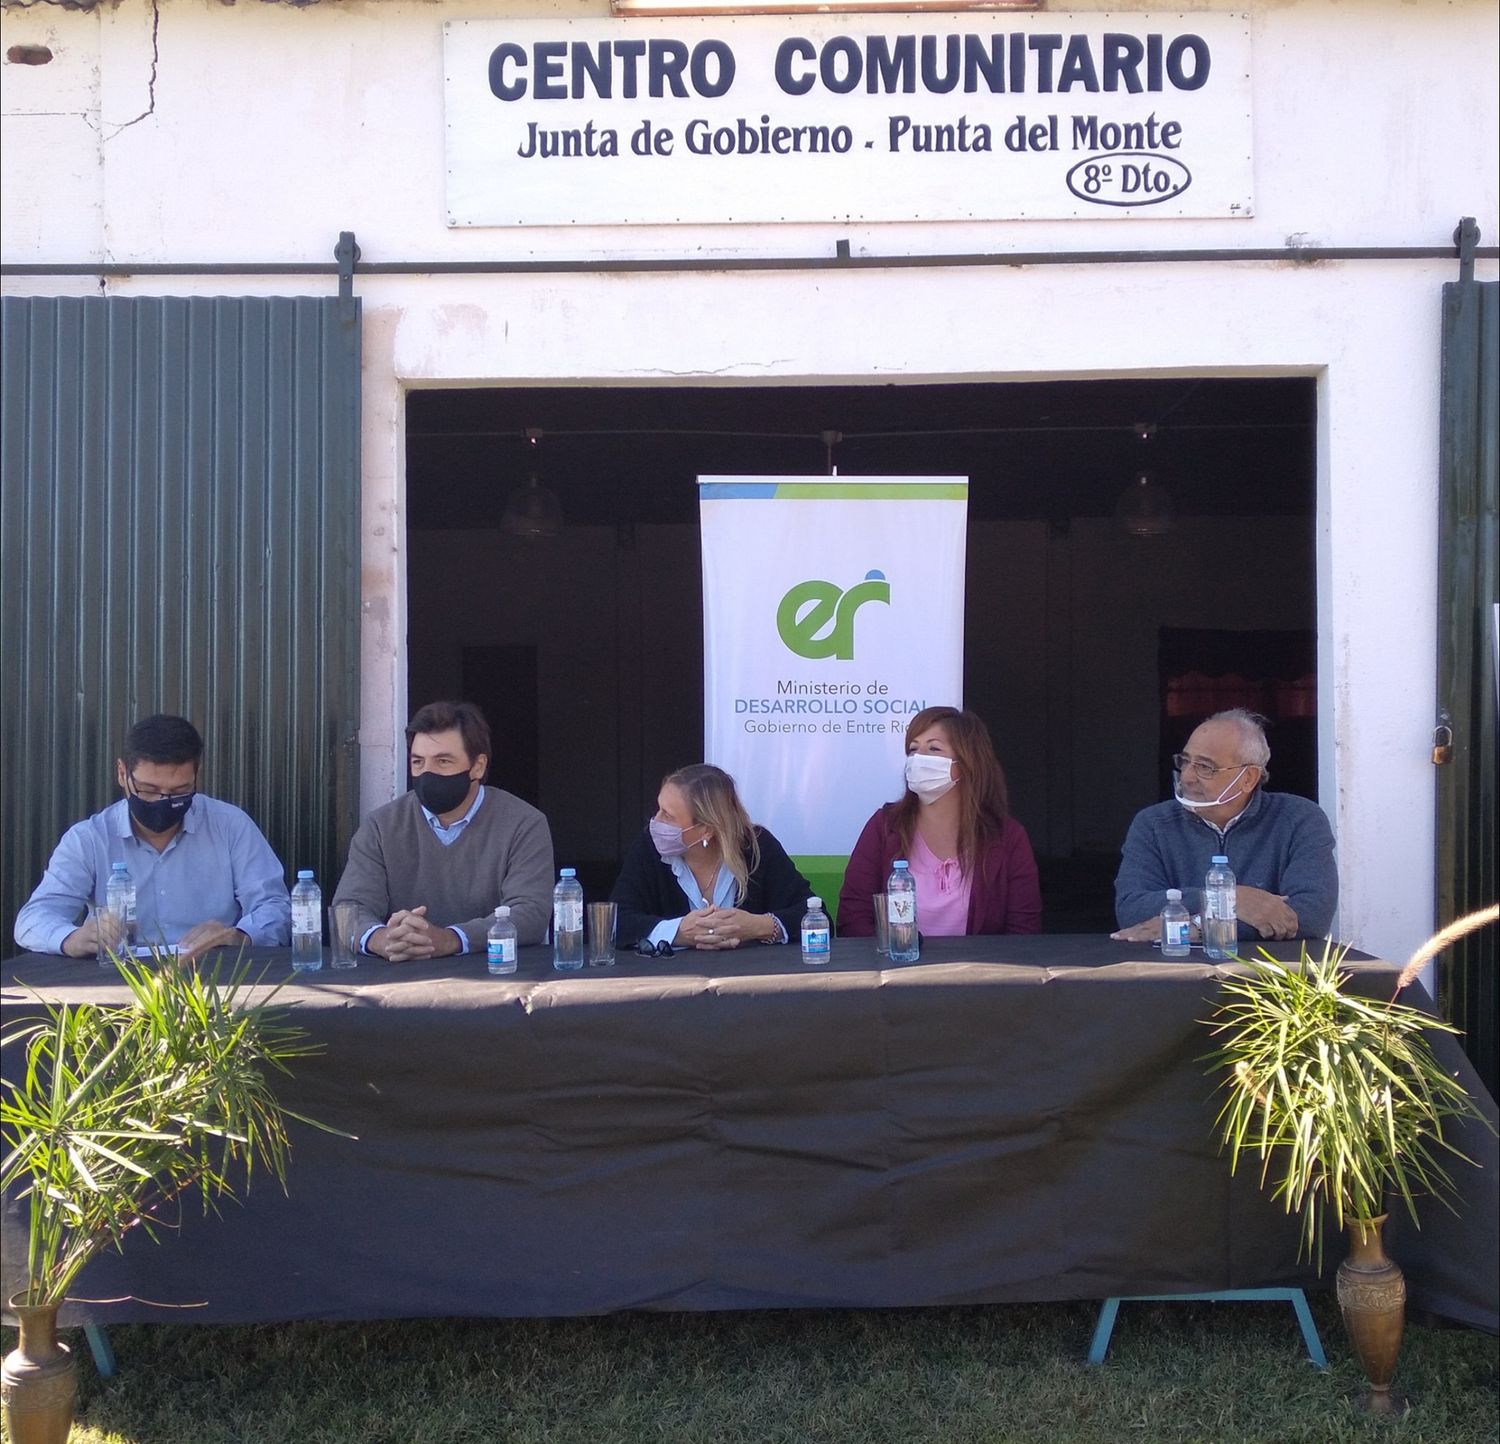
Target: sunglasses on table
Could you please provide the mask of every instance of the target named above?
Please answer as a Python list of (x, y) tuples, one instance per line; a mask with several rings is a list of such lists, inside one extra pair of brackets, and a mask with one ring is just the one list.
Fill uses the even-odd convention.
[(634, 950), (637, 955), (644, 957), (672, 957), (674, 950), (672, 944), (667, 941), (652, 942), (648, 939), (642, 939), (636, 946)]

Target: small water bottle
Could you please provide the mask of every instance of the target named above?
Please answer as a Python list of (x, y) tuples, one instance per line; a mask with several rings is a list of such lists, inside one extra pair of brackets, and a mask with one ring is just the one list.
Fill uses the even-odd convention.
[(321, 970), (322, 964), (321, 891), (310, 869), (298, 870), (296, 883), (291, 892), (292, 932), (292, 966), (294, 971), (300, 972)]
[(821, 965), (829, 962), (831, 950), (831, 927), (820, 897), (811, 895), (807, 901), (807, 910), (801, 922), (801, 939), (802, 961), (807, 965)]
[(892, 963), (906, 963), (918, 961), (920, 954), (920, 943), (917, 926), (916, 885), (906, 860), (896, 860), (886, 886), (889, 945), (889, 957)]
[(138, 942), (137, 907), (137, 891), (132, 877), (123, 861), (114, 862), (106, 886), (106, 907), (113, 918), (119, 922), (121, 929), (120, 934), (114, 945), (116, 951), (122, 955), (129, 955)]
[(576, 869), (568, 867), (560, 870), (559, 880), (553, 891), (553, 964), (555, 969), (565, 971), (580, 970), (584, 964), (583, 908), (583, 889), (576, 876)]
[(1182, 901), (1182, 892), (1178, 889), (1168, 889), (1166, 893), (1166, 905), (1161, 915), (1161, 950), (1163, 957), (1185, 957), (1190, 955), (1190, 917)]
[(487, 964), (489, 975), (502, 976), (515, 973), (517, 969), (517, 931), (510, 919), (511, 908), (505, 904), (495, 908), (492, 922), (487, 935)]
[(1205, 955), (1210, 959), (1221, 960), (1236, 959), (1238, 954), (1236, 880), (1225, 855), (1214, 855), (1205, 880), (1202, 923)]

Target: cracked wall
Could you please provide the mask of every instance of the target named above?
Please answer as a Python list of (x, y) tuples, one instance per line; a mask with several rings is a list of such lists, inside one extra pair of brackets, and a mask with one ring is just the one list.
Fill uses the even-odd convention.
[[(355, 230), (367, 260), (826, 256), (844, 239), (853, 255), (1284, 245), (1430, 245), (1449, 236), (1459, 215), (1476, 215), (1489, 234), (1495, 208), (1494, 5), (1455, 0), (1436, 22), (1395, 0), (1205, 0), (1187, 8), (1249, 11), (1252, 31), (1254, 217), (1230, 220), (1088, 218), (1036, 221), (455, 228), (445, 225), (444, 22), (511, 17), (605, 20), (608, 0), (340, 0), (341, 4), (224, 4), (217, 0), (116, 0), (85, 12), (47, 3), (12, 3), (0, 9), (4, 47), (48, 45), (56, 53), (47, 65), (0, 65), (5, 107), (5, 259), (12, 261), (325, 261), (340, 230)], [(1108, 10), (1113, 0), (1052, 0), (1059, 13)], [(568, 172), (555, 169), (534, 184), (567, 187)], [(1457, 56), (1475, 57), (1471, 73), (1454, 65)]]
[(0, 70), (0, 119), (5, 131), (3, 233), (5, 258), (28, 259), (42, 256), (90, 261), (104, 256), (105, 195), (100, 114), (101, 68), (101, 15), (97, 12), (67, 11), (51, 5), (6, 9), (0, 17), (0, 52), (17, 47), (37, 47), (51, 53), (46, 63), (18, 63), (7, 58)]

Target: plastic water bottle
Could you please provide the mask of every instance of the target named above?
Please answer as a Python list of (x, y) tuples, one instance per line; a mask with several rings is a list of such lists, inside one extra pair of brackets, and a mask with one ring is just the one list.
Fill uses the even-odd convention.
[(801, 922), (801, 939), (802, 961), (807, 965), (821, 965), (829, 962), (831, 953), (831, 927), (820, 897), (811, 895), (807, 901), (807, 910)]
[(553, 964), (555, 969), (567, 971), (582, 969), (584, 963), (583, 906), (584, 895), (574, 868), (562, 868), (553, 893)]
[(134, 881), (124, 861), (112, 863), (111, 873), (106, 884), (105, 905), (111, 916), (121, 924), (121, 933), (114, 945), (115, 951), (126, 956), (138, 943), (137, 906), (137, 893)]
[(321, 970), (322, 963), (321, 891), (311, 870), (303, 869), (297, 873), (297, 881), (291, 892), (292, 932), (292, 968), (297, 972)]
[(906, 963), (918, 961), (920, 954), (920, 944), (917, 925), (916, 885), (906, 860), (896, 860), (886, 886), (889, 945), (889, 957), (892, 963)]
[(1163, 957), (1185, 957), (1190, 955), (1190, 920), (1188, 912), (1182, 901), (1182, 892), (1178, 889), (1168, 889), (1166, 893), (1166, 905), (1161, 915), (1161, 949)]
[(1202, 927), (1205, 953), (1209, 959), (1223, 960), (1238, 958), (1236, 879), (1225, 855), (1214, 855), (1205, 880)]
[(515, 973), (517, 969), (517, 932), (515, 926), (510, 920), (510, 906), (502, 905), (495, 908), (492, 922), (487, 935), (487, 967), (490, 975), (501, 976)]

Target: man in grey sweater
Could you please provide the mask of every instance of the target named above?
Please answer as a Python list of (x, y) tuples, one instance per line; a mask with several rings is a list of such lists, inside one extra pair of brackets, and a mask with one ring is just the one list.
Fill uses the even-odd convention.
[(1213, 855), (1226, 855), (1237, 878), (1237, 909), (1240, 939), (1324, 938), (1331, 928), (1339, 891), (1331, 827), (1320, 807), (1303, 797), (1264, 791), (1270, 752), (1261, 718), (1239, 708), (1211, 716), (1193, 732), (1184, 751), (1173, 758), (1177, 774), (1174, 800), (1142, 809), (1129, 828), (1115, 885), (1118, 940), (1144, 942), (1159, 939), (1166, 889), (1179, 887), (1194, 922), (1201, 911), (1203, 881)]
[(357, 829), (333, 902), (356, 904), (361, 950), (397, 962), (484, 952), (494, 907), (509, 904), (520, 944), (542, 942), (550, 917), (553, 853), (549, 827), (543, 813), (508, 792), (483, 784), (490, 756), (490, 731), (481, 711), (469, 703), (438, 702), (422, 707), (406, 729), (413, 789), (373, 812)]

